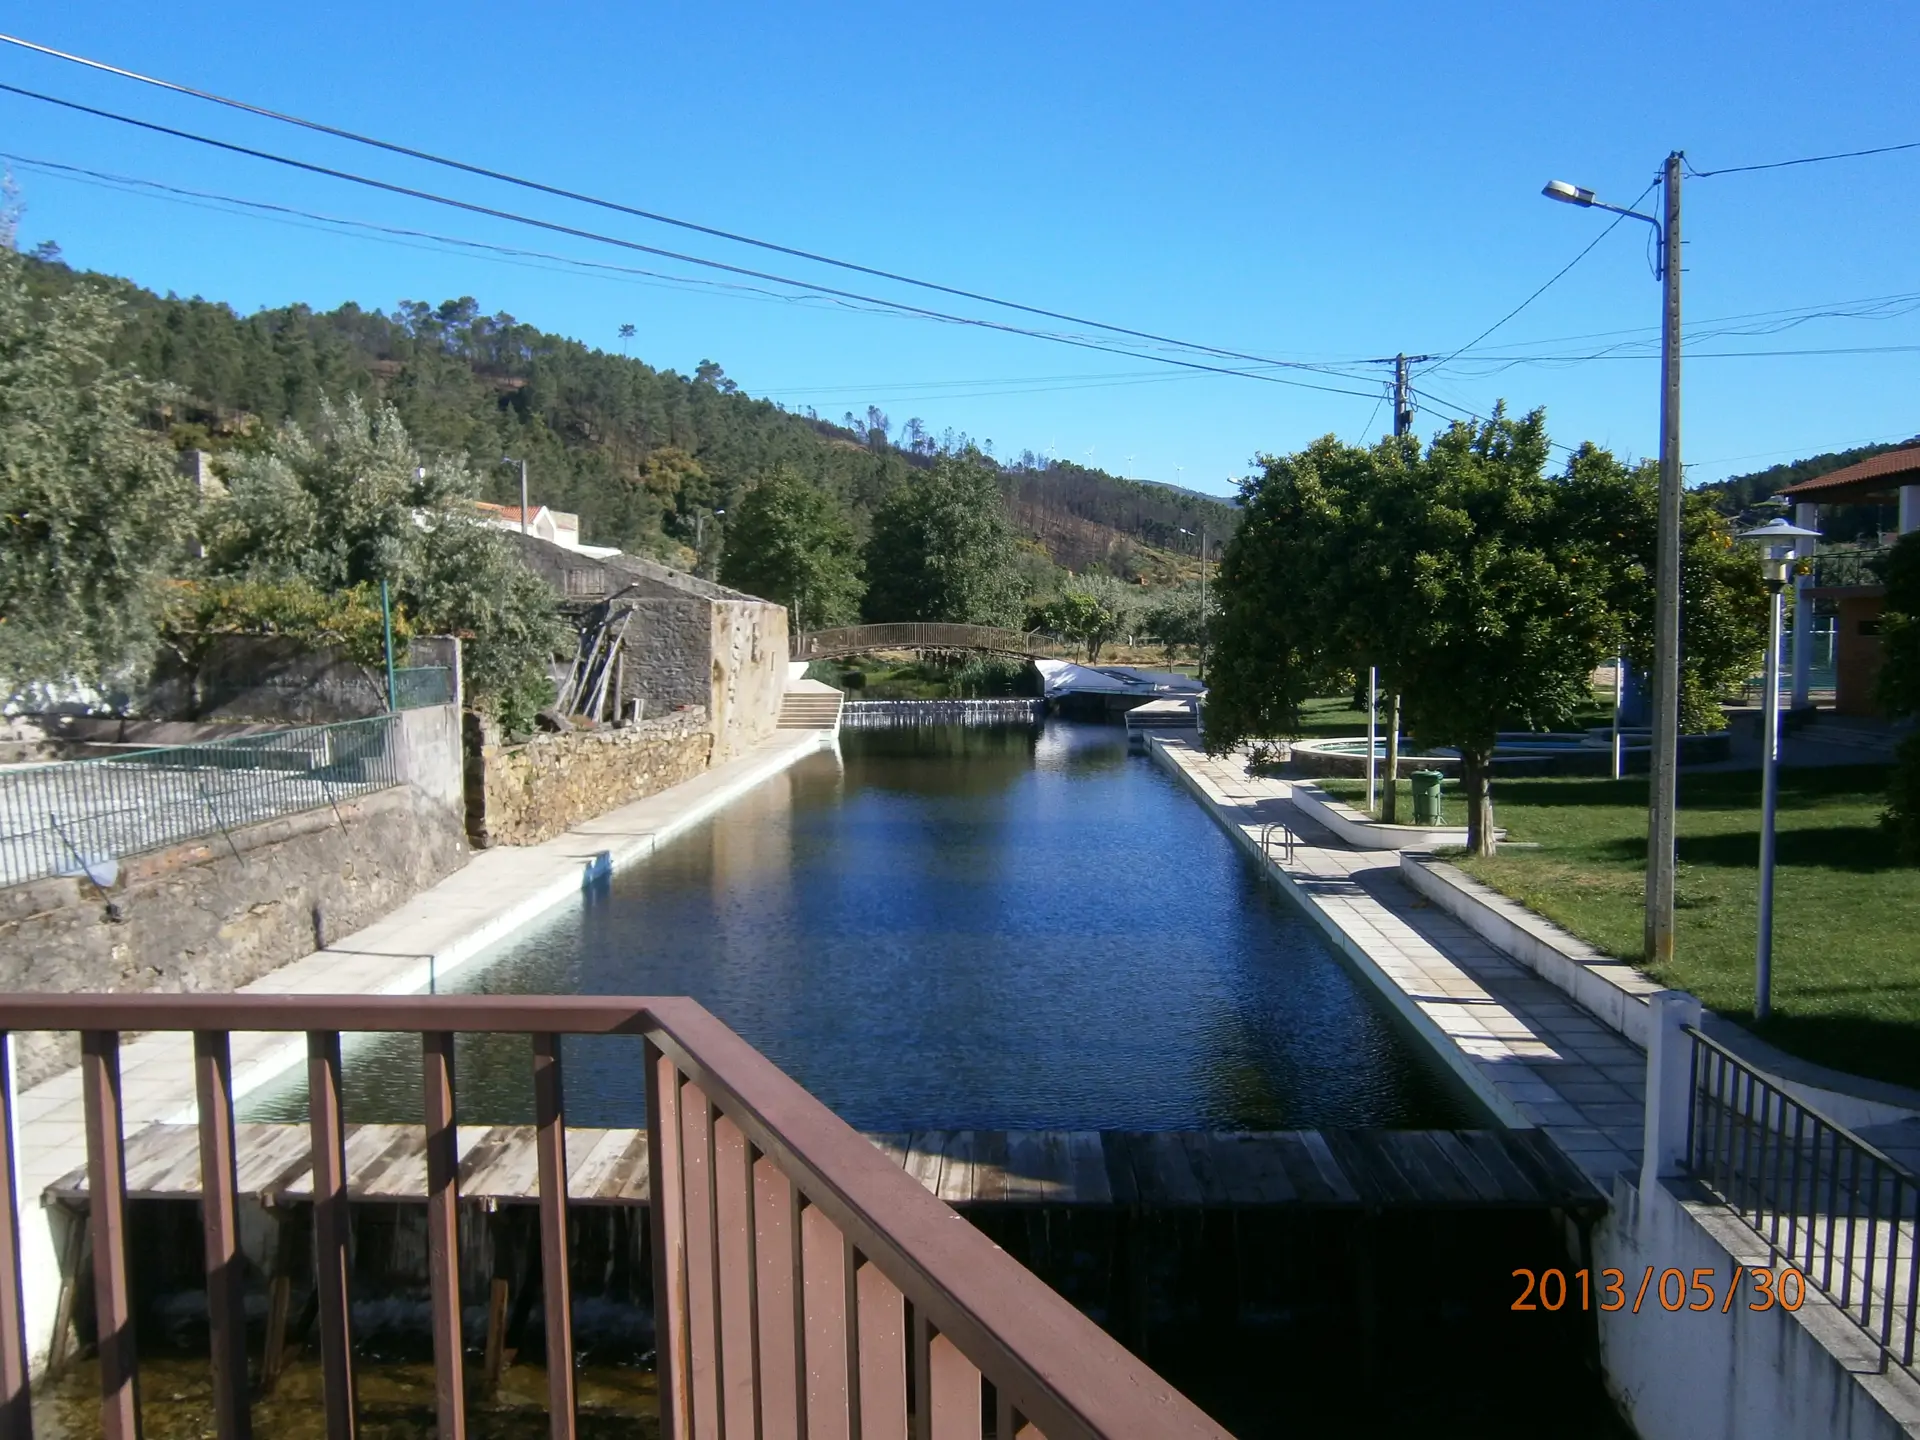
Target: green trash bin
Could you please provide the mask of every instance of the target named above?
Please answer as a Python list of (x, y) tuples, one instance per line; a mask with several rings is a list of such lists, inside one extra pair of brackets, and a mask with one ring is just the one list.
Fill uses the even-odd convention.
[(1430, 769), (1413, 771), (1410, 776), (1413, 808), (1413, 817), (1415, 825), (1436, 826), (1443, 824), (1442, 811), (1442, 786), (1445, 778), (1442, 772)]

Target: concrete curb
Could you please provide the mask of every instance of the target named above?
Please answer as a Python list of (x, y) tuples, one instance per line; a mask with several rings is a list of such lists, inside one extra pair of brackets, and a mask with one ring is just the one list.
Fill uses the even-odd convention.
[[(1402, 850), (1399, 862), (1402, 879), (1417, 893), (1461, 921), (1497, 949), (1535, 972), (1639, 1048), (1647, 1048), (1651, 997), (1667, 990), (1633, 966), (1593, 947), (1523, 905), (1426, 852)], [(1920, 1092), (1887, 1082), (1851, 1075), (1785, 1053), (1727, 1018), (1707, 1010), (1701, 1029), (1797, 1100), (1839, 1124), (1855, 1130), (1902, 1121), (1920, 1115)]]

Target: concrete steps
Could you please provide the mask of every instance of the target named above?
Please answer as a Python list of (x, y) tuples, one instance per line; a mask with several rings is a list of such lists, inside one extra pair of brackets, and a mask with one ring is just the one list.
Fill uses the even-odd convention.
[(838, 730), (844, 698), (842, 692), (818, 682), (802, 681), (783, 694), (777, 728), (783, 730)]

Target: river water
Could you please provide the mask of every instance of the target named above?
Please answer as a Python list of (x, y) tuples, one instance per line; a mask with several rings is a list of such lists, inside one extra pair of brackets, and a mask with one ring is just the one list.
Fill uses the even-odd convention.
[[(940, 727), (844, 732), (839, 753), (812, 756), (562, 912), (458, 973), (444, 989), (488, 993), (691, 994), (857, 1127), (867, 1129), (1171, 1129), (1458, 1126), (1477, 1122), (1449, 1079), (1415, 1046), (1305, 920), (1168, 774), (1128, 751), (1120, 728), (1051, 721), (1040, 727)], [(585, 1038), (567, 1042), (569, 1122), (582, 1125), (644, 1125), (642, 1069), (636, 1040)], [(463, 1123), (507, 1123), (531, 1118), (529, 1045), (523, 1037), (463, 1037), (456, 1075)], [(366, 1039), (349, 1051), (346, 1104), (350, 1121), (418, 1119), (417, 1039)], [(249, 1106), (252, 1118), (304, 1119), (304, 1084), (293, 1081)]]

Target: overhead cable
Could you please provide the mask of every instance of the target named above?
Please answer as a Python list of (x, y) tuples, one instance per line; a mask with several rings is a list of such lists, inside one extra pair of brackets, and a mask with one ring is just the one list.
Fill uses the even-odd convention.
[(271, 120), (494, 181), (827, 266), (1037, 316), (1219, 357), (1287, 368), (1320, 369), (1314, 365), (1245, 353), (1101, 322), (881, 269), (636, 207), (356, 132), (120, 67), (2, 33), (0, 42), (107, 74)]
[(290, 168), (468, 212), (672, 260), (931, 319), (1164, 364), (1190, 370), (1237, 377), (1371, 400), (1374, 393), (1322, 385), (1289, 377), (1208, 364), (975, 317), (962, 316), (709, 259), (451, 197), (249, 147), (0, 82), (0, 91)]

